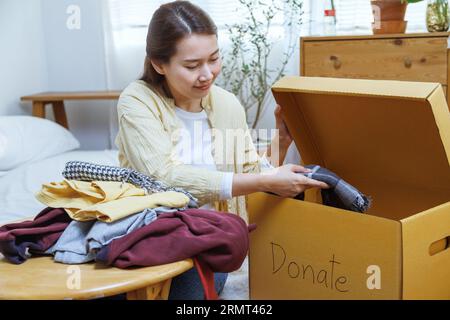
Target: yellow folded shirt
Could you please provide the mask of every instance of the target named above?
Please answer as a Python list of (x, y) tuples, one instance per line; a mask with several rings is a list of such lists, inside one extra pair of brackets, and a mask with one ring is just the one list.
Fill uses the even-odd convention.
[(80, 221), (85, 221), (97, 219), (106, 222), (112, 222), (141, 211), (147, 208), (154, 208), (160, 206), (179, 208), (186, 206), (190, 199), (182, 193), (171, 191), (156, 193), (149, 195), (145, 195), (145, 190), (128, 183), (109, 181), (96, 181), (90, 182), (71, 180), (65, 180), (61, 182), (52, 182), (47, 184), (43, 184), (42, 189), (35, 195), (37, 200), (50, 207), (57, 208), (64, 208), (72, 219)]

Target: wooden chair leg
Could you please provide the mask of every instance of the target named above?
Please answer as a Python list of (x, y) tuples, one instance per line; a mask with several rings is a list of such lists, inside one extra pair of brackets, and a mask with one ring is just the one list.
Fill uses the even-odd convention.
[(163, 283), (162, 288), (159, 296), (159, 300), (168, 300), (169, 295), (171, 286), (171, 283), (172, 279), (168, 279)]
[(32, 115), (36, 117), (44, 118), (46, 117), (45, 112), (45, 102), (41, 101), (33, 101), (32, 108)]
[(68, 129), (68, 123), (64, 105), (64, 102), (62, 101), (53, 101), (52, 104), (54, 114), (56, 122), (62, 126)]
[(151, 286), (128, 292), (127, 295), (127, 300), (167, 300), (169, 295), (171, 282), (171, 278)]

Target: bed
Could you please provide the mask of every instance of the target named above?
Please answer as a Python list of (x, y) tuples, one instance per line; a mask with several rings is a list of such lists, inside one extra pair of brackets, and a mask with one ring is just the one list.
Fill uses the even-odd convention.
[(17, 220), (35, 215), (46, 207), (34, 198), (34, 193), (38, 191), (43, 183), (63, 180), (62, 173), (66, 162), (74, 160), (90, 162), (107, 165), (118, 166), (117, 154), (118, 150), (89, 151), (74, 150), (22, 165), (7, 172), (0, 176), (0, 225), (4, 224), (8, 221)]
[[(52, 121), (37, 117), (25, 116), (0, 116), (0, 226), (12, 221), (23, 220), (37, 215), (46, 206), (35, 199), (34, 194), (41, 189), (41, 184), (56, 181), (63, 180), (62, 172), (66, 163), (74, 160), (90, 162), (98, 164), (118, 166), (118, 150), (101, 150), (91, 151), (81, 150), (79, 143), (69, 130)], [(235, 272), (229, 275), (225, 288), (220, 297), (224, 299), (248, 299), (248, 265), (246, 259), (241, 268)], [(191, 267), (185, 263), (179, 267), (181, 272)], [(79, 295), (88, 298), (92, 297), (93, 293)], [(46, 269), (50, 261), (42, 260)], [(97, 290), (95, 294), (105, 294), (106, 291)], [(142, 294), (143, 290), (132, 293), (136, 295)], [(2, 265), (10, 270), (11, 266)], [(153, 294), (146, 296), (155, 298)], [(42, 263), (37, 261), (33, 263)]]

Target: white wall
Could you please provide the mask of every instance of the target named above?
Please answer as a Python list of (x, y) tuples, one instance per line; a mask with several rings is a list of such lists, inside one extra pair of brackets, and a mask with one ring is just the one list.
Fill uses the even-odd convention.
[[(48, 72), (48, 82), (50, 91), (82, 91), (107, 90), (104, 54), (103, 26), (101, 1), (83, 0), (42, 0), (43, 26), (47, 50)], [(68, 101), (65, 106), (71, 130), (80, 141), (82, 149), (100, 149), (109, 148), (109, 108), (111, 108), (111, 102), (103, 101), (84, 101), (80, 102)], [(80, 29), (69, 29), (65, 23), (71, 14), (66, 12), (69, 5), (77, 5), (80, 10)]]
[[(0, 115), (13, 114), (31, 114), (31, 103), (20, 103), (21, 96), (44, 91), (81, 91), (106, 90), (107, 86), (104, 56), (102, 1), (82, 0), (0, 0), (0, 11)], [(98, 101), (69, 102), (66, 107), (70, 129), (80, 141), (82, 149), (103, 149), (111, 147), (109, 137), (109, 112), (116, 102)], [(66, 12), (69, 5), (76, 5), (80, 8), (81, 18), (80, 29), (70, 30), (65, 24), (70, 15)], [(49, 107), (49, 118), (53, 118)]]
[(47, 90), (48, 84), (48, 77), (42, 21), (41, 0), (2, 0), (0, 3), (0, 115), (19, 114), (29, 114), (31, 110), (29, 104), (20, 102), (20, 97), (26, 95)]

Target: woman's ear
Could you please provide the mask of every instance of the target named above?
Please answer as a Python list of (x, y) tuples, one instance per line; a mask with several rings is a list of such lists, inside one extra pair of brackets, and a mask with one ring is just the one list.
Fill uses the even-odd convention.
[(162, 64), (159, 63), (153, 60), (150, 60), (151, 63), (153, 67), (156, 71), (157, 72), (162, 75), (164, 75), (165, 74), (164, 69), (162, 65)]

